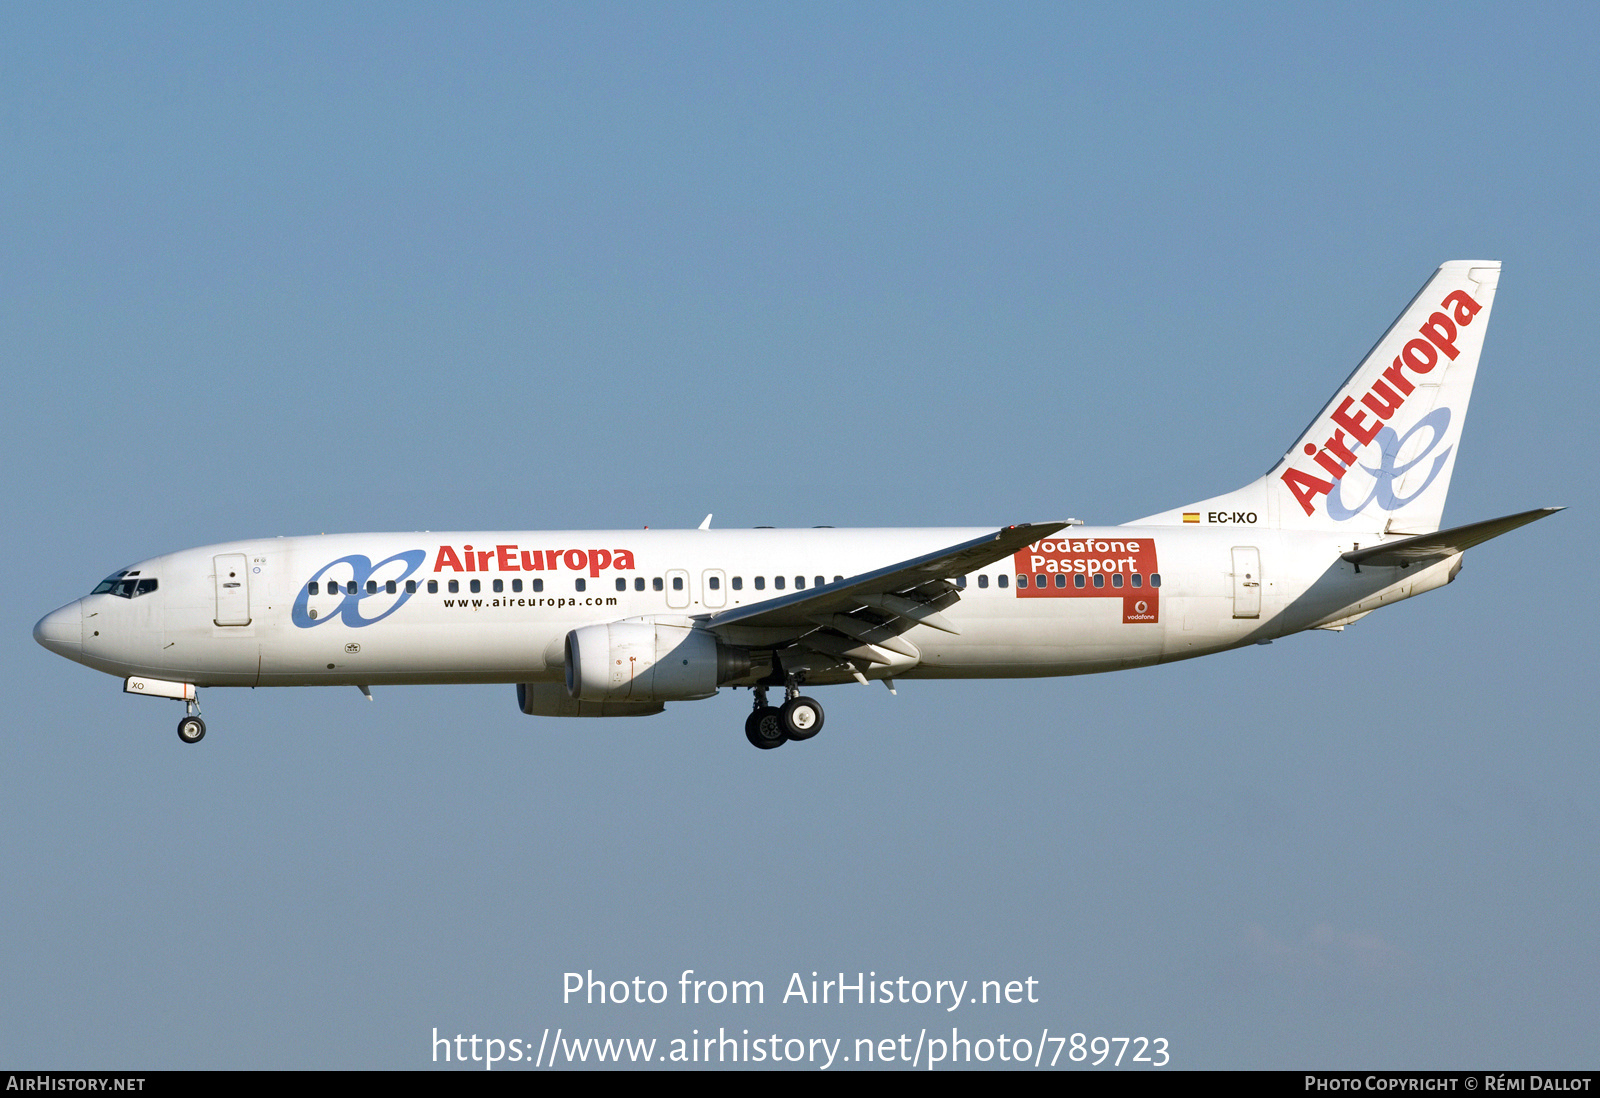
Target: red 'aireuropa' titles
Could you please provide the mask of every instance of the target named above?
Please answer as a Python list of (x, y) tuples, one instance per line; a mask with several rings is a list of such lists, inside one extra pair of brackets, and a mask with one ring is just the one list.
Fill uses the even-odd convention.
[(1014, 554), (1018, 598), (1122, 598), (1124, 623), (1154, 623), (1159, 621), (1159, 588), (1152, 583), (1152, 577), (1160, 575), (1155, 540), (1148, 538), (1118, 539), (1080, 539), (1063, 538), (1041, 540)]
[(1314, 442), (1305, 443), (1304, 451), (1331, 478), (1326, 480), (1291, 467), (1281, 477), (1308, 516), (1314, 513), (1316, 496), (1326, 495), (1355, 463), (1357, 450), (1372, 441), (1390, 418), (1400, 410), (1417, 386), (1403, 373), (1403, 368), (1420, 375), (1428, 373), (1438, 364), (1440, 354), (1453, 361), (1460, 353), (1455, 344), (1459, 328), (1469, 325), (1482, 306), (1462, 289), (1449, 293), (1418, 330), (1419, 336), (1410, 340), (1361, 399), (1361, 405), (1375, 417), (1367, 420), (1366, 412), (1355, 406), (1355, 398), (1347, 395), (1328, 417), (1335, 428), (1320, 450)]
[(469, 544), (461, 547), (459, 555), (454, 547), (447, 545), (438, 548), (433, 571), (439, 572), (447, 569), (462, 572), (559, 570), (564, 566), (568, 571), (581, 572), (587, 570), (590, 577), (597, 577), (604, 569), (633, 570), (635, 566), (633, 551), (623, 549), (565, 549), (521, 550), (517, 544), (501, 544), (488, 549), (476, 549)]

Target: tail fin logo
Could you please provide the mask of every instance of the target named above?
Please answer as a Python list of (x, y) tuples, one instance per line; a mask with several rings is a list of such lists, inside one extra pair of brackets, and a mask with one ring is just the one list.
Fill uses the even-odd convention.
[[(1403, 497), (1395, 494), (1394, 482), (1427, 458), (1445, 435), (1451, 416), (1449, 408), (1440, 407), (1425, 416), (1401, 436), (1386, 424), (1374, 438), (1380, 448), (1378, 468), (1360, 467), (1375, 478), (1372, 489), (1366, 499), (1352, 509), (1344, 505), (1340, 487), (1344, 481), (1338, 482), (1328, 494), (1327, 511), (1330, 518), (1342, 522), (1354, 517), (1375, 501), (1382, 510), (1393, 512), (1421, 495), (1433, 482), (1449, 457), (1452, 447), (1447, 447), (1435, 459), (1424, 482), (1414, 491)], [(1395, 464), (1398, 456), (1415, 434), (1425, 428), (1431, 430), (1431, 436), (1425, 448), (1400, 466)]]
[[(1401, 437), (1388, 424), (1418, 387), (1411, 377), (1430, 373), (1442, 358), (1452, 361), (1460, 354), (1456, 344), (1460, 328), (1469, 325), (1483, 306), (1461, 289), (1448, 294), (1379, 377), (1375, 378), (1357, 407), (1355, 396), (1345, 396), (1328, 416), (1333, 430), (1320, 448), (1313, 442), (1305, 443), (1304, 452), (1328, 478), (1290, 467), (1280, 476), (1308, 516), (1315, 512), (1317, 495), (1328, 495), (1327, 515), (1339, 522), (1354, 516), (1375, 499), (1380, 507), (1391, 511), (1418, 497), (1437, 474), (1451, 451), (1449, 447), (1438, 457), (1424, 486), (1403, 499), (1394, 495), (1392, 481), (1427, 455), (1441, 439), (1450, 419), (1449, 409), (1439, 408), (1423, 417)], [(1358, 451), (1376, 440), (1380, 441), (1381, 455), (1377, 469), (1361, 466), (1376, 478), (1373, 494), (1357, 509), (1346, 508), (1335, 488), (1357, 463)], [(1426, 450), (1398, 468), (1394, 464), (1402, 446), (1424, 424), (1432, 429), (1432, 438)]]

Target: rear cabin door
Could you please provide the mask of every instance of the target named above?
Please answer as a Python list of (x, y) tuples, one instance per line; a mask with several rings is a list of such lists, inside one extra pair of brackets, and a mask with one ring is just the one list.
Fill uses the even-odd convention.
[(244, 626), (250, 624), (250, 618), (247, 559), (245, 554), (225, 554), (214, 556), (216, 609), (215, 624), (219, 626)]
[(1254, 619), (1260, 617), (1261, 603), (1261, 571), (1259, 550), (1255, 547), (1234, 547), (1232, 551), (1234, 619)]

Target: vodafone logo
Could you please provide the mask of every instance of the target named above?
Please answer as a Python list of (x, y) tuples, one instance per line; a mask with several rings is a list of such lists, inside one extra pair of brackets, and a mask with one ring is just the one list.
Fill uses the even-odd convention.
[(1097, 537), (1058, 537), (1033, 543), (1013, 555), (1016, 599), (1120, 600), (1123, 624), (1159, 622), (1160, 580), (1156, 543), (1153, 538)]

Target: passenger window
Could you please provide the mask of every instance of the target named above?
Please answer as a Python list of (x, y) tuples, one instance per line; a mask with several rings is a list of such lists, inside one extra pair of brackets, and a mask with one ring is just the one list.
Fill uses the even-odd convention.
[(575, 591), (582, 592), (586, 591), (586, 580), (582, 578), (575, 579)]
[(438, 594), (438, 581), (431, 579), (427, 583), (427, 590), (429, 594)]
[(1124, 584), (1124, 576), (1120, 573), (1112, 574), (1112, 586), (1115, 588), (1122, 588)]
[(495, 593), (503, 593), (504, 589), (504, 584), (503, 579), (497, 578), (492, 581), (492, 588)]
[(1060, 589), (1064, 589), (1067, 585), (1067, 575), (1059, 573), (1055, 577), (1055, 586)]
[(983, 590), (989, 586), (989, 577), (985, 574), (981, 574), (978, 578), (978, 587)]
[(820, 587), (825, 585), (825, 577), (820, 575), (814, 577), (814, 587)]
[(542, 578), (537, 578), (532, 581), (532, 591), (536, 593), (544, 591), (544, 582)]
[(454, 594), (459, 592), (459, 581), (454, 579), (448, 580), (448, 592)]
[(1141, 573), (1135, 572), (1131, 574), (1131, 587), (1138, 588), (1142, 587), (1143, 583)]
[(481, 581), (477, 579), (473, 579), (469, 583), (470, 592), (476, 594), (481, 592)]
[(805, 588), (805, 576), (795, 576), (795, 589), (800, 590)]
[(636, 577), (634, 581), (634, 589), (641, 592), (645, 590), (645, 579), (642, 577)]
[(716, 576), (708, 577), (708, 585), (711, 590), (720, 590), (720, 578)]
[(512, 580), (511, 586), (514, 593), (519, 593), (523, 591), (523, 581), (520, 577)]
[(1025, 574), (1017, 574), (1017, 586), (1019, 589), (1028, 587), (1028, 576)]
[(406, 580), (406, 594), (414, 594), (417, 590), (417, 582), (413, 580)]
[(319, 583), (316, 581), (310, 581), (308, 584), (308, 594), (314, 596), (320, 594)]
[(1093, 577), (1093, 583), (1096, 588), (1103, 588), (1105, 585), (1105, 575), (1097, 572)]
[(656, 577), (652, 579), (652, 584), (653, 590), (659, 592), (664, 590), (664, 580), (660, 577)]
[(776, 590), (781, 590), (785, 589), (785, 577), (780, 575), (774, 577), (773, 583)]
[(627, 588), (627, 582), (625, 577), (618, 577), (615, 582), (615, 589), (619, 592), (625, 592)]
[(373, 594), (377, 593), (378, 586), (376, 580), (368, 580), (366, 584), (366, 592), (369, 594)]
[(1002, 574), (997, 577), (997, 586), (1000, 588), (1008, 588), (1009, 576), (1006, 574)]
[(834, 576), (834, 582), (842, 582), (844, 577), (839, 575)]
[(734, 576), (731, 580), (732, 589), (736, 591), (742, 590), (742, 577), (738, 576)]
[(1078, 573), (1073, 576), (1073, 583), (1076, 588), (1081, 589), (1086, 586), (1085, 578), (1082, 573)]
[(1161, 577), (1159, 573), (1152, 573), (1149, 578), (1150, 580), (1150, 586), (1153, 588), (1160, 588), (1162, 585)]
[(386, 593), (391, 594), (397, 593), (397, 584), (395, 580), (386, 581)]
[(672, 586), (674, 591), (682, 591), (684, 588), (684, 581), (682, 576), (675, 576), (672, 580)]
[(765, 577), (761, 576), (756, 576), (754, 579), (754, 588), (757, 590), (763, 590), (765, 587)]

